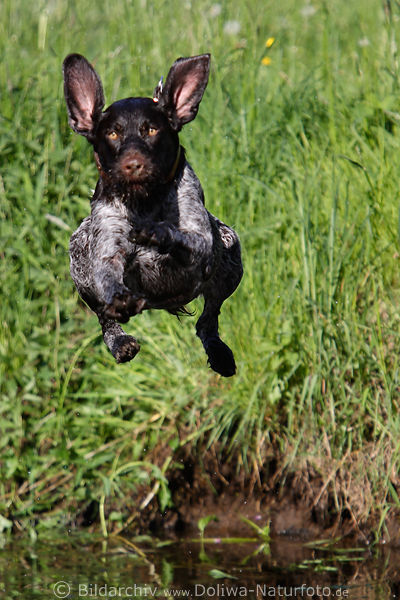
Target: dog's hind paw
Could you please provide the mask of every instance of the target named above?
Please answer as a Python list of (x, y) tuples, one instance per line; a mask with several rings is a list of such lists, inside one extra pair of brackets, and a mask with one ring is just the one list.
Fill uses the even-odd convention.
[(112, 353), (117, 363), (122, 363), (127, 362), (133, 359), (140, 350), (140, 345), (134, 337), (127, 335), (120, 335), (115, 338), (111, 350)]
[(208, 361), (211, 368), (216, 372), (225, 377), (233, 376), (236, 372), (236, 366), (233, 354), (229, 347), (218, 337), (214, 337), (208, 339), (205, 345), (206, 352), (208, 357)]

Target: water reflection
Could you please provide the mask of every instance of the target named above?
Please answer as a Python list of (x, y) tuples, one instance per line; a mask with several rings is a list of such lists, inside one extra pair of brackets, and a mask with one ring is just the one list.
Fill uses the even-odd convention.
[(82, 536), (69, 536), (63, 540), (48, 539), (30, 543), (25, 540), (16, 539), (5, 542), (0, 557), (0, 595), (6, 598), (89, 598), (93, 599), (126, 598), (197, 598), (201, 600), (234, 598), (318, 598), (385, 599), (400, 597), (400, 554), (397, 550), (380, 549), (373, 552), (366, 548), (346, 547), (324, 543), (308, 544), (277, 538), (267, 545), (252, 543), (224, 543), (222, 539), (203, 544), (191, 541), (163, 542), (149, 538), (130, 539), (121, 537), (108, 539), (107, 543)]

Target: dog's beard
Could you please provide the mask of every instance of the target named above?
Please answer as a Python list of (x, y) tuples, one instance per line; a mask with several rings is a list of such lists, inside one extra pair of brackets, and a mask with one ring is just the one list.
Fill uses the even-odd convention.
[(114, 181), (111, 186), (112, 195), (119, 197), (128, 204), (136, 206), (147, 206), (156, 204), (161, 198), (165, 197), (165, 185), (161, 184), (158, 180), (152, 181), (147, 180), (143, 181), (136, 180), (120, 179), (121, 180)]

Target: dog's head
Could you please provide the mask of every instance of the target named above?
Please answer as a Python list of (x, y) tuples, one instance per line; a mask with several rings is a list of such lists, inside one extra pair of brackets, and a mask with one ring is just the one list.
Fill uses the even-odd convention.
[(115, 102), (103, 112), (104, 102), (104, 94), (100, 78), (87, 60), (79, 54), (70, 54), (63, 62), (64, 90), (70, 125), (74, 131), (86, 137), (94, 147), (97, 166), (103, 177), (112, 181), (122, 182), (126, 186), (139, 189), (151, 185), (159, 185), (170, 181), (174, 175), (179, 161), (179, 146), (178, 133), (183, 125), (194, 119), (208, 81), (210, 58), (209, 54), (179, 59), (172, 65), (164, 85), (160, 82), (154, 92), (153, 98), (144, 98), (132, 97)]

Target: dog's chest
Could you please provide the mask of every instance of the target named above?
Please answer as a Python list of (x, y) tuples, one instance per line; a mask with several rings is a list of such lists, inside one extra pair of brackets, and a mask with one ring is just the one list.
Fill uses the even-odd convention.
[[(157, 306), (160, 299), (178, 296), (184, 297), (184, 301), (188, 302), (199, 293), (202, 282), (202, 264), (204, 255), (212, 251), (212, 236), (208, 214), (204, 206), (202, 189), (193, 171), (188, 166), (178, 186), (172, 189), (162, 201), (151, 205), (138, 207), (127, 202), (125, 198), (116, 196), (109, 198), (98, 197), (92, 208), (92, 251), (103, 260), (112, 261), (117, 254), (124, 263), (124, 282), (133, 293), (141, 295)], [(156, 245), (148, 245), (135, 242), (135, 232), (152, 223), (165, 223), (180, 231), (184, 231), (185, 235), (198, 234), (207, 241), (198, 254), (198, 259), (188, 266), (180, 264), (167, 252), (161, 252)]]

